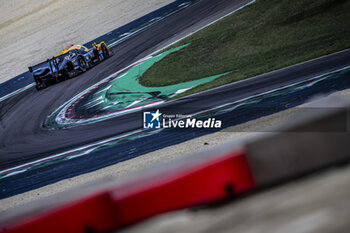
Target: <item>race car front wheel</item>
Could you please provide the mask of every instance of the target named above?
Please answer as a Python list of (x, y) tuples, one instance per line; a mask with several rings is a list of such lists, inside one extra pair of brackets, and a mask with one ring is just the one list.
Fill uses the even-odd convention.
[(80, 70), (84, 72), (85, 72), (87, 68), (87, 64), (84, 58), (80, 56), (79, 55), (78, 61)]

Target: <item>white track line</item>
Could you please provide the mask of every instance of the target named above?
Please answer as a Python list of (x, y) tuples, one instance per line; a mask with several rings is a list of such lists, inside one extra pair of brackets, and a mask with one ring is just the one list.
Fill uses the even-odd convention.
[(141, 130), (137, 130), (121, 135), (120, 135), (94, 143), (88, 144), (84, 146), (67, 151), (57, 154), (50, 156), (34, 161), (19, 165), (11, 168), (5, 169), (0, 171), (0, 175), (11, 171), (23, 168), (37, 164), (41, 162), (43, 162), (51, 160), (55, 158), (59, 157), (76, 152), (86, 149), (87, 149), (93, 146), (97, 146), (101, 145), (123, 138), (127, 137), (131, 135), (140, 133), (144, 131), (142, 128)]
[(178, 6), (179, 8), (173, 12), (169, 14), (164, 16), (165, 17), (157, 17), (147, 22), (152, 22), (152, 23), (145, 25), (147, 26), (142, 27), (139, 29), (131, 33), (125, 33), (122, 35), (126, 34), (126, 36), (122, 37), (118, 40), (108, 45), (108, 46), (113, 47), (126, 40), (134, 35), (139, 33), (145, 30), (146, 30), (151, 27), (158, 22), (176, 13), (189, 6), (191, 4), (187, 4), (185, 3)]
[(15, 91), (8, 94), (2, 97), (0, 97), (0, 102), (1, 102), (11, 97), (24, 91), (34, 86), (36, 84), (32, 83), (24, 87), (20, 88)]
[(153, 55), (165, 49), (182, 40), (205, 28), (208, 27), (224, 18), (231, 15), (247, 6), (252, 4), (256, 2), (256, 0), (252, 0), (252, 1), (244, 5), (229, 13), (215, 20), (204, 26), (203, 26), (196, 30), (181, 38), (167, 45), (160, 49), (156, 50), (156, 51), (151, 53), (151, 55)]
[(313, 85), (322, 80), (317, 80), (323, 77), (325, 78), (333, 74), (338, 73), (345, 70), (350, 69), (350, 66), (345, 66), (347, 67), (340, 68), (336, 70), (328, 72), (315, 76), (311, 78), (290, 84), (277, 88), (264, 92), (247, 97), (244, 98), (233, 102), (224, 104), (205, 110), (195, 113), (192, 115), (196, 115), (210, 111), (216, 110), (222, 108), (232, 105), (236, 104), (240, 104), (246, 101), (253, 99), (257, 97), (262, 96), (269, 94), (288, 88), (313, 80), (315, 80), (312, 84)]

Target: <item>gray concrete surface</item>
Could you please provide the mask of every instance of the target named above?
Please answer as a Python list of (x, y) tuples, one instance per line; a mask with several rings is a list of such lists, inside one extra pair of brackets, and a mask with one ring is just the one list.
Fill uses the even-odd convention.
[(257, 186), (269, 185), (284, 180), (293, 178), (321, 168), (348, 161), (350, 157), (350, 153), (348, 149), (348, 143), (350, 139), (348, 124), (350, 121), (349, 113), (350, 101), (340, 98), (325, 98), (305, 104), (305, 108), (300, 108), (300, 111), (294, 114), (294, 120), (286, 122), (280, 130), (276, 133), (248, 143), (246, 145), (247, 158), (251, 167), (255, 182)]
[(26, 71), (28, 66), (41, 62), (49, 57), (56, 55), (59, 51), (71, 43), (78, 44), (82, 44), (108, 32), (157, 9), (174, 1), (175, 0), (151, 0), (147, 1), (137, 0), (105, 0), (101, 1), (89, 0), (62, 0), (58, 1), (54, 0), (47, 1), (35, 0), (0, 0), (0, 52), (1, 56), (0, 71), (0, 83), (9, 79)]

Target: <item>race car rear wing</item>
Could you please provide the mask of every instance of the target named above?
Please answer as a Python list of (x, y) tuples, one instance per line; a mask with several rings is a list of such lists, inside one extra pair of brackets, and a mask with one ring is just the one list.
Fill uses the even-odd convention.
[(28, 68), (31, 73), (33, 73), (33, 71), (35, 71), (41, 68), (42, 69), (46, 68), (50, 68), (50, 70), (52, 70), (51, 68), (52, 66), (50, 62), (50, 59), (49, 59), (45, 61), (40, 63), (33, 66), (29, 66)]
[(55, 59), (56, 58), (50, 58), (52, 59), (48, 59), (45, 61), (33, 66), (29, 66), (28, 68), (31, 73), (32, 73), (39, 69), (44, 69), (49, 68), (52, 73), (55, 73), (53, 67), (55, 67), (56, 72), (58, 69), (58, 65)]

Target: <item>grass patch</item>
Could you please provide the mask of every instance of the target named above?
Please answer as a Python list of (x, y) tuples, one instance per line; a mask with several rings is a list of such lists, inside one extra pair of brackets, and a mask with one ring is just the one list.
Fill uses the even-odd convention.
[(140, 83), (145, 86), (164, 86), (184, 82), (227, 72), (231, 72), (230, 74), (213, 81), (190, 90), (182, 94), (183, 96), (254, 76), (344, 49), (350, 48), (350, 1), (344, 0), (258, 0), (257, 2), (222, 20), (200, 31), (172, 46), (176, 47), (187, 43), (191, 43), (188, 47), (169, 55), (146, 71), (140, 79)]

